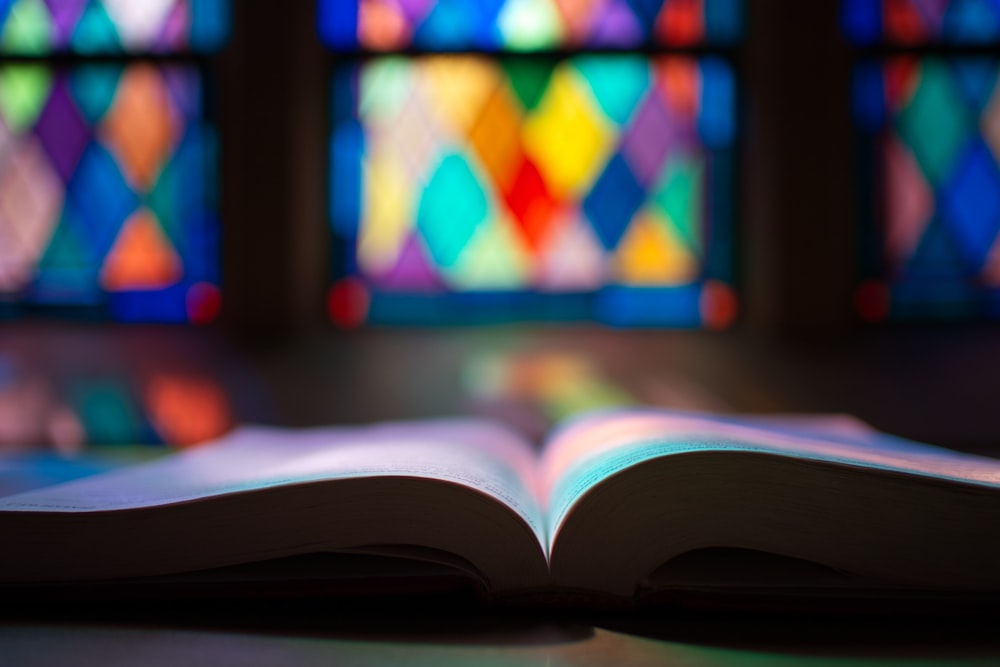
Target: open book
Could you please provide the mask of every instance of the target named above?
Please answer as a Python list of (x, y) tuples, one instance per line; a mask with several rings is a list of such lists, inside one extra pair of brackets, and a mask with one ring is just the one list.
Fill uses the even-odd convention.
[(540, 451), (501, 425), (473, 420), (389, 424), (353, 429), (281, 430), (248, 426), (197, 450), (0, 500), (0, 581), (10, 586), (60, 582), (146, 580), (312, 554), (347, 554), (355, 564), (369, 556), (400, 565), (431, 564), (468, 575), (489, 598), (581, 595), (596, 600), (636, 601), (659, 592), (692, 590), (809, 591), (844, 596), (894, 590), (1000, 592), (1000, 461), (965, 455), (878, 434), (847, 418), (789, 421), (744, 420), (645, 410), (588, 415), (558, 429)]

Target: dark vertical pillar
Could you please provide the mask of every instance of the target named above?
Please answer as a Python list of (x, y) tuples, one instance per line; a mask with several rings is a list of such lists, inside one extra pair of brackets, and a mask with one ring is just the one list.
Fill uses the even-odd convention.
[(325, 207), (327, 95), (325, 83), (325, 54), (315, 31), (315, 2), (288, 2), (278, 6), (262, 0), (233, 1), (234, 31), (230, 45), (219, 61), (217, 72), (222, 161), (223, 267), (224, 319), (227, 327), (237, 338), (254, 340), (286, 337), (317, 323), (321, 317), (328, 258)]
[(834, 0), (748, 0), (749, 22), (744, 72), (746, 100), (744, 175), (744, 262), (748, 320), (752, 328), (762, 331), (808, 334), (838, 332), (852, 321), (851, 297), (857, 280), (858, 199), (854, 163), (850, 91), (852, 52), (839, 27), (839, 3)]

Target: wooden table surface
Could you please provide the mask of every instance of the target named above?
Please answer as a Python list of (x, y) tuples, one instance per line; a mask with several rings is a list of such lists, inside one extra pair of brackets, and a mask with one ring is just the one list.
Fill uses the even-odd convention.
[[(649, 403), (681, 408), (754, 412), (848, 412), (897, 434), (982, 453), (1000, 455), (1000, 338), (992, 328), (875, 329), (846, 337), (794, 342), (739, 333), (629, 332), (594, 329), (524, 328), (318, 333), (278, 346), (238, 347), (218, 333), (179, 329), (17, 324), (0, 329), (0, 356), (16, 359), (44, 376), (142, 364), (174, 369), (194, 368), (213, 375), (232, 393), (237, 419), (293, 426), (362, 422), (455, 414), (470, 408), (470, 368), (485, 358), (507, 355), (570, 354), (594, 364), (610, 382)], [(140, 607), (97, 616), (87, 611), (25, 614), (0, 603), (0, 666), (43, 665), (291, 665), (593, 665), (822, 665), (873, 664), (903, 665), (1000, 664), (1000, 622), (986, 618), (804, 618), (681, 616), (649, 621), (433, 615), (414, 611), (361, 617), (284, 608), (268, 611), (198, 610), (162, 615)]]
[(294, 614), (260, 616), (242, 624), (217, 613), (214, 621), (205, 622), (212, 615), (201, 612), (196, 621), (174, 618), (89, 621), (85, 620), (0, 622), (0, 664), (10, 667), (42, 665), (188, 667), (235, 665), (351, 665), (506, 666), (665, 665), (691, 667), (815, 665), (825, 667), (850, 665), (1000, 665), (1000, 640), (994, 631), (996, 619), (854, 619), (755, 617), (670, 617), (639, 622), (622, 620), (593, 624), (585, 620), (480, 616), (451, 617), (420, 614), (355, 617), (319, 613), (307, 618)]

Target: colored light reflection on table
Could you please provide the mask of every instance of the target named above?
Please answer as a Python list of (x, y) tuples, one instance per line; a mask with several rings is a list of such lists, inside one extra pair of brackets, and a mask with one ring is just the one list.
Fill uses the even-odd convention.
[(550, 428), (576, 416), (594, 411), (635, 405), (639, 400), (630, 391), (603, 372), (589, 359), (574, 354), (539, 351), (507, 354), (484, 354), (470, 360), (463, 372), (463, 385), (477, 411), (502, 419), (540, 439), (546, 436)]
[(175, 447), (192, 446), (220, 436), (232, 428), (235, 418), (233, 407), (221, 384), (206, 375), (179, 371), (155, 371), (132, 376), (125, 374), (64, 373), (55, 378), (23, 368), (14, 358), (0, 356), (0, 453), (47, 447), (66, 454), (78, 453), (87, 445), (123, 445), (164, 444)]
[(870, 620), (856, 619), (836, 623), (807, 617), (774, 619), (763, 614), (735, 619), (698, 616), (693, 620), (619, 622), (612, 629), (518, 616), (496, 618), (479, 614), (365, 614), (338, 612), (335, 630), (316, 621), (314, 607), (306, 607), (307, 611), (283, 620), (286, 627), (296, 620), (302, 631), (265, 631), (257, 618), (254, 632), (144, 626), (134, 623), (111, 625), (21, 623), (0, 629), (0, 647), (13, 665), (62, 664), (68, 656), (91, 656), (90, 664), (127, 665), (118, 655), (141, 656), (143, 664), (155, 667), (205, 663), (259, 663), (262, 655), (279, 664), (365, 666), (409, 664), (418, 667), (484, 666), (493, 667), (581, 667), (597, 664), (628, 665), (683, 665), (687, 667), (982, 667), (996, 664), (999, 652), (984, 628), (963, 635), (925, 620), (878, 624), (879, 639), (873, 640)]
[[(335, 81), (332, 190), (334, 230), (354, 248), (346, 273), (358, 276), (371, 291), (355, 300), (368, 306), (369, 320), (431, 322), (520, 319), (596, 319), (623, 325), (726, 326), (735, 314), (735, 301), (724, 279), (729, 267), (728, 189), (735, 116), (733, 74), (723, 59), (625, 55), (590, 55), (567, 58), (498, 59), (475, 56), (388, 57), (340, 69)], [(331, 293), (331, 311), (348, 312), (343, 286)]]

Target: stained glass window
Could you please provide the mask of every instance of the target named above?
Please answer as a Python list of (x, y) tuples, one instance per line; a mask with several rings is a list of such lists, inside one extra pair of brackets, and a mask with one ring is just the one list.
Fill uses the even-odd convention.
[(741, 0), (487, 0), (473, 2), (466, 0), (320, 0), (320, 29), (327, 42), (335, 48), (346, 50), (363, 49), (386, 51), (413, 48), (429, 51), (466, 50), (502, 51), (565, 48), (624, 48), (655, 44), (674, 46), (733, 43), (741, 31)]
[[(334, 77), (331, 200), (333, 225), (338, 241), (338, 277), (330, 295), (331, 317), (341, 323), (445, 323), (532, 320), (597, 320), (624, 326), (725, 326), (737, 308), (729, 283), (731, 194), (735, 129), (735, 83), (729, 60), (718, 55), (576, 51), (532, 54), (422, 53), (339, 59)], [(671, 3), (704, 16), (712, 3)], [(441, 2), (430, 11), (453, 12), (460, 3)], [(500, 2), (488, 24), (498, 29)], [(506, 41), (483, 46), (500, 50)]]
[(0, 0), (0, 54), (32, 55), (59, 52), (85, 54), (134, 53), (171, 53), (187, 51), (204, 52), (218, 48), (227, 37), (229, 26), (229, 0)]
[[(92, 59), (76, 38), (91, 14), (101, 14), (121, 38), (116, 48), (174, 49), (197, 43), (198, 12), (226, 5), (210, 2), (105, 2), (46, 3), (10, 2), (1, 5), (5, 23), (0, 38), (0, 317), (33, 314), (86, 315), (125, 321), (207, 322), (215, 318), (220, 305), (218, 235), (216, 133), (209, 119), (201, 60), (144, 58)], [(2, 52), (17, 51), (12, 35), (26, 29), (29, 20), (45, 26), (50, 40), (43, 49), (68, 50), (56, 61), (45, 55), (22, 55), (5, 61)], [(224, 28), (228, 15), (211, 14), (213, 35)], [(136, 27), (142, 18), (148, 24), (144, 33)]]
[(1000, 155), (1000, 90), (997, 86), (1000, 60), (898, 57), (883, 64), (870, 64), (859, 70), (857, 77), (858, 115), (870, 139), (869, 154), (876, 167), (873, 176), (879, 186), (874, 198), (878, 209), (875, 265), (886, 278), (894, 313), (901, 316), (1000, 315), (1000, 170), (996, 164)]
[[(1000, 41), (1000, 4), (993, 2), (942, 2), (850, 3), (847, 8), (860, 16), (859, 6), (884, 12), (884, 27), (877, 38), (910, 45), (907, 53), (893, 53), (893, 47), (879, 57), (864, 57), (855, 72), (855, 115), (864, 139), (862, 146), (866, 199), (866, 281), (859, 290), (857, 304), (861, 316), (875, 320), (886, 318), (1000, 317), (1000, 58), (955, 51), (950, 46), (938, 47), (934, 54), (920, 54), (920, 45), (944, 41), (969, 45)], [(912, 30), (904, 34), (902, 25)]]
[(844, 0), (844, 23), (849, 36), (858, 43), (866, 44), (885, 43), (897, 45), (955, 44), (989, 44), (1000, 40), (1000, 3), (995, 0)]

